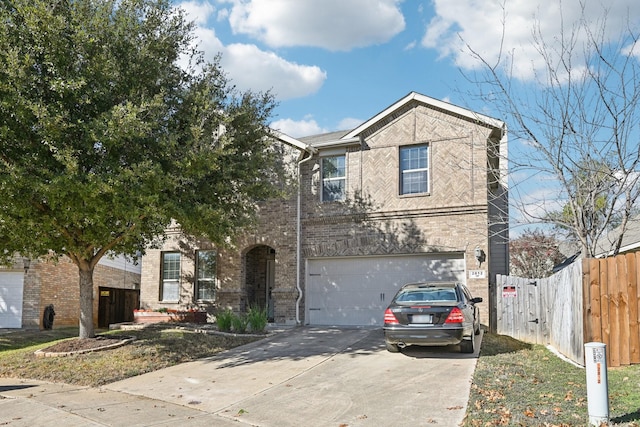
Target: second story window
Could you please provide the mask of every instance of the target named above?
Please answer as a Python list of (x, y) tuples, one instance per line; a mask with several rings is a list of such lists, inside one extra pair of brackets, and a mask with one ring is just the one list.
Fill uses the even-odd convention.
[(422, 194), (429, 192), (428, 181), (428, 145), (415, 145), (400, 148), (400, 195), (413, 194)]
[(197, 258), (196, 267), (197, 271), (196, 276), (196, 298), (200, 301), (210, 301), (214, 300), (215, 294), (216, 268), (216, 263), (217, 253), (213, 250), (201, 250), (197, 252)]
[(345, 199), (346, 181), (346, 176), (345, 155), (338, 155), (322, 158), (322, 201), (337, 201)]
[(180, 252), (162, 252), (162, 279), (160, 300), (164, 302), (175, 302), (179, 301), (180, 269)]

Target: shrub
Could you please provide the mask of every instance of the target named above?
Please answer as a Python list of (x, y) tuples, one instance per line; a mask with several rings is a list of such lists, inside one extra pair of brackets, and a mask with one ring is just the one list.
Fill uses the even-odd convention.
[(246, 316), (239, 316), (233, 315), (231, 320), (232, 326), (233, 331), (237, 333), (246, 333), (247, 331), (248, 324), (248, 320)]
[(248, 323), (252, 332), (258, 333), (262, 333), (265, 329), (268, 322), (267, 313), (265, 308), (250, 307), (247, 316)]
[(234, 324), (234, 320), (237, 316), (229, 309), (226, 309), (225, 311), (218, 313), (216, 320), (217, 324), (219, 330), (223, 332), (230, 332), (233, 324)]

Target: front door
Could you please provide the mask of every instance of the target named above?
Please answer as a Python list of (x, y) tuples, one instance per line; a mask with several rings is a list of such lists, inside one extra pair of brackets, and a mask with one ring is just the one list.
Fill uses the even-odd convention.
[(267, 260), (267, 272), (266, 279), (267, 277), (266, 290), (266, 309), (267, 315), (269, 322), (273, 322), (274, 318), (274, 306), (273, 301), (272, 292), (275, 282), (275, 260)]

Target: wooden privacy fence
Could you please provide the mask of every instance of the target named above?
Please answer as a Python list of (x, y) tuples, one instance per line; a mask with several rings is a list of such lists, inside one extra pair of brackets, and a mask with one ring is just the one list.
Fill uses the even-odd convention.
[(545, 345), (550, 344), (565, 356), (579, 364), (584, 364), (584, 350), (582, 292), (582, 265), (578, 261), (550, 277), (542, 279), (529, 279), (510, 276), (497, 276), (497, 332), (526, 342)]
[(640, 272), (637, 265), (640, 260), (640, 252), (635, 252), (602, 259), (588, 259), (583, 261), (584, 277), (583, 283), (585, 320), (584, 327), (586, 342), (604, 342), (607, 346), (607, 362), (608, 366), (614, 367), (640, 363), (640, 332), (639, 328)]
[(609, 367), (640, 363), (640, 271), (637, 267), (640, 256), (639, 252), (600, 259), (587, 259), (576, 262), (552, 276), (544, 279), (530, 279), (499, 275), (496, 280), (497, 294), (497, 332), (527, 342), (553, 346), (562, 354), (576, 363), (584, 365), (584, 344), (588, 342), (601, 342), (607, 345), (607, 363)]

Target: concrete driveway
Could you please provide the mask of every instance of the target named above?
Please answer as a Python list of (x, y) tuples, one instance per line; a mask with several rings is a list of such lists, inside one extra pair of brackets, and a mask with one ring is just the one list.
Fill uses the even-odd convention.
[(477, 355), (460, 354), (456, 347), (440, 348), (407, 348), (401, 353), (393, 354), (385, 351), (382, 329), (357, 329), (300, 327), (277, 334), (270, 338), (205, 360), (188, 363), (108, 385), (106, 389), (194, 408), (212, 415), (215, 419), (209, 418), (210, 425), (225, 425), (230, 422), (256, 426), (337, 426), (430, 425), (457, 426), (464, 417)]

